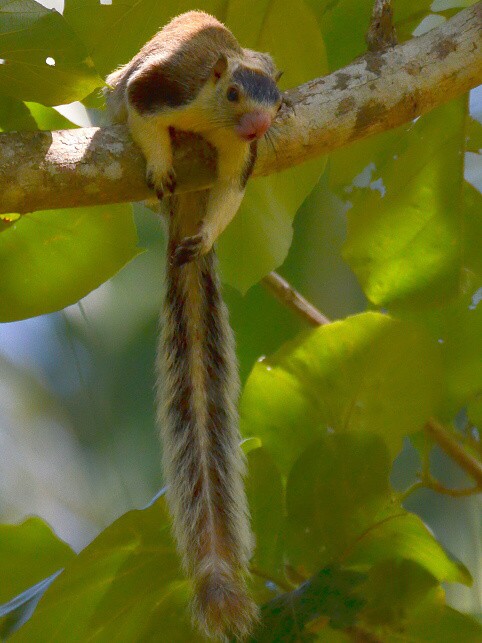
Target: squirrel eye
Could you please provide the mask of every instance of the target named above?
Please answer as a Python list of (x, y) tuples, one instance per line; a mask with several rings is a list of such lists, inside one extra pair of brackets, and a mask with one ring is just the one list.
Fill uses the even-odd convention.
[(228, 88), (226, 96), (227, 96), (228, 101), (233, 102), (235, 102), (239, 100), (239, 93), (236, 87), (232, 86)]

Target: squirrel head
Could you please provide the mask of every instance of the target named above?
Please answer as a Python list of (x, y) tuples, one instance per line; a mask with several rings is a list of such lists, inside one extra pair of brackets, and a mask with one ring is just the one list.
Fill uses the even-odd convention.
[(239, 137), (246, 142), (261, 138), (267, 132), (280, 108), (282, 100), (281, 95), (276, 83), (280, 76), (276, 70), (270, 56), (249, 50), (243, 50), (244, 56), (228, 58), (225, 54), (221, 54), (212, 69), (211, 81), (215, 86), (214, 97), (218, 117), (231, 126)]

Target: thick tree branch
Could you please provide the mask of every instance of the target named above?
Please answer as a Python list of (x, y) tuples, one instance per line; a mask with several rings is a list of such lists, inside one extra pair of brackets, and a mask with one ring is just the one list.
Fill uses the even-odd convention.
[[(420, 37), (380, 52), (369, 52), (346, 67), (326, 77), (313, 80), (286, 93), (286, 103), (272, 129), (276, 146), (261, 145), (255, 175), (274, 173), (373, 134), (396, 127), (465, 92), (482, 83), (482, 1), (458, 13), (441, 26)], [(143, 161), (123, 126), (102, 129), (91, 128), (54, 132), (27, 132), (0, 134), (0, 212), (4, 213), (145, 199), (150, 195), (144, 183)], [(200, 141), (180, 134), (174, 151), (179, 190), (201, 189), (210, 185), (213, 178), (213, 151)]]

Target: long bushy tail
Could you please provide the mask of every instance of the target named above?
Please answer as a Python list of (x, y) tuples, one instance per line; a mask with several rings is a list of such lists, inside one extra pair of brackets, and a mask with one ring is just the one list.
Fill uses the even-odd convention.
[[(247, 505), (243, 485), (244, 461), (239, 442), (237, 409), (238, 381), (233, 334), (228, 321), (228, 311), (221, 297), (214, 250), (198, 260), (181, 266), (168, 264), (164, 320), (158, 359), (160, 368), (159, 394), (161, 398), (159, 419), (162, 433), (164, 473), (168, 487), (167, 498), (173, 518), (174, 531), (186, 570), (194, 584), (193, 614), (196, 621), (209, 636), (231, 635), (241, 638), (247, 634), (257, 616), (257, 607), (247, 594), (246, 583), (247, 568), (252, 546)], [(171, 251), (175, 245), (176, 237), (171, 224)]]

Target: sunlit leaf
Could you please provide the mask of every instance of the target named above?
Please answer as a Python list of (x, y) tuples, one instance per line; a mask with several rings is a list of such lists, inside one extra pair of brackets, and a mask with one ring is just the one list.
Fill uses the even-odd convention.
[(129, 643), (159, 640), (161, 633), (163, 640), (181, 643), (190, 640), (204, 640), (192, 632), (188, 607), (189, 585), (180, 572), (179, 558), (172, 540), (164, 500), (161, 498), (145, 510), (128, 512), (106, 529), (70, 563), (47, 591), (30, 621), (13, 636), (12, 641), (48, 641), (52, 643), (64, 643), (68, 641), (115, 641)]
[(380, 434), (394, 456), (400, 449), (403, 436), (419, 430), (437, 407), (440, 377), (440, 361), (438, 347), (414, 326), (397, 321), (381, 314), (365, 313), (302, 334), (271, 356), (256, 364), (245, 386), (240, 406), (243, 434), (259, 436), (284, 473), (306, 447), (330, 427), (336, 431), (366, 431)]
[(25, 215), (0, 234), (0, 263), (2, 267), (2, 277), (0, 281), (0, 321), (11, 321), (54, 311), (73, 303), (100, 285), (140, 252), (136, 246), (137, 238), (130, 205), (112, 205), (92, 208), (82, 208), (36, 212)]
[(266, 449), (259, 448), (250, 452), (248, 456), (249, 474), (246, 481), (246, 489), (250, 508), (252, 528), (256, 538), (256, 546), (251, 566), (268, 574), (274, 571), (278, 576), (282, 571), (282, 559), (281, 530), (284, 519), (284, 493), (280, 473)]
[(458, 100), (441, 107), (422, 117), (404, 132), (400, 129), (397, 138), (392, 132), (393, 145), (384, 148), (379, 158), (368, 158), (365, 164), (366, 179), (347, 187), (346, 197), (354, 204), (348, 213), (348, 236), (344, 251), (344, 256), (356, 274), (368, 298), (377, 305), (387, 305), (409, 298), (422, 305), (456, 294), (460, 279), (462, 236), (462, 203), (460, 198), (463, 182), (463, 148), (465, 132), (466, 100)]
[(14, 98), (43, 103), (47, 105), (56, 105), (82, 99), (102, 83), (84, 46), (61, 15), (54, 10), (47, 9), (33, 0), (0, 0), (0, 48), (2, 63), (0, 67), (0, 91)]
[(470, 288), (470, 281), (466, 286), (467, 292), (443, 306), (423, 311), (403, 311), (403, 316), (423, 325), (440, 345), (442, 360), (442, 367), (441, 371), (443, 388), (442, 405), (439, 418), (450, 421), (461, 407), (465, 406), (482, 393), (482, 280), (478, 277)]
[(472, 581), (470, 574), (463, 564), (449, 557), (418, 516), (401, 510), (396, 511), (377, 522), (373, 523), (369, 530), (355, 543), (346, 561), (359, 570), (364, 571), (373, 565), (386, 560), (410, 560), (422, 567), (440, 582), (445, 581), (462, 583), (470, 585)]
[(67, 544), (60, 540), (46, 524), (39, 518), (29, 518), (20, 524), (16, 525), (0, 525), (0, 576), (3, 580), (0, 584), (0, 604), (8, 601), (24, 590), (40, 581), (63, 567), (74, 557), (74, 553)]
[[(325, 159), (318, 159), (263, 179), (256, 179), (249, 182), (246, 195), (238, 213), (218, 242), (222, 279), (244, 292), (269, 272), (282, 264), (288, 252), (292, 238), (292, 223), (297, 210), (316, 184), (325, 166)], [(248, 10), (246, 1), (236, 0), (228, 3), (226, 22), (243, 45), (272, 54), (278, 67), (285, 71), (282, 81), (282, 87), (291, 87), (326, 73), (327, 67), (324, 43), (314, 15), (301, 0), (294, 0), (288, 3), (283, 0), (251, 2), (252, 10)], [(300, 40), (305, 44), (299, 48)]]

